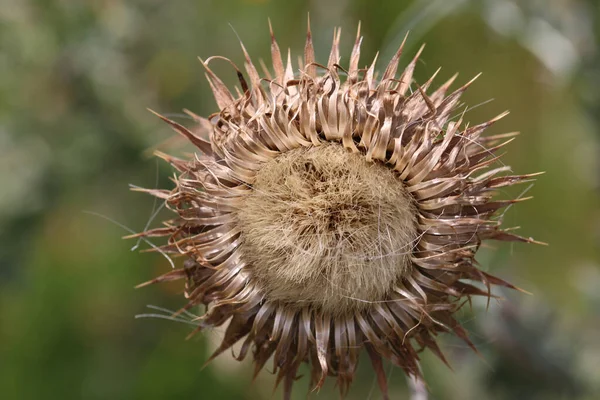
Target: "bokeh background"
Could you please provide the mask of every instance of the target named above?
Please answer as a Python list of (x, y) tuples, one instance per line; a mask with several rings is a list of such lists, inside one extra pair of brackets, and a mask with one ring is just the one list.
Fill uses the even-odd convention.
[[(133, 290), (133, 286), (171, 268), (160, 254), (139, 254), (148, 244), (121, 240), (121, 236), (159, 222), (162, 213), (151, 219), (158, 205), (151, 197), (127, 190), (130, 184), (147, 187), (169, 186), (170, 167), (152, 158), (152, 149), (181, 151), (169, 128), (145, 110), (149, 107), (187, 124), (184, 107), (204, 116), (217, 110), (196, 56), (223, 55), (242, 65), (238, 34), (254, 59), (270, 59), (267, 18), (271, 18), (280, 46), (301, 54), (309, 11), (318, 59), (326, 61), (334, 26), (343, 27), (342, 64), (346, 63), (359, 19), (364, 37), (361, 65), (368, 64), (379, 49), (381, 64), (388, 61), (408, 29), (411, 33), (406, 52), (412, 55), (423, 41), (428, 43), (415, 77), (422, 82), (441, 66), (438, 85), (459, 70), (459, 83), (484, 72), (463, 99), (474, 108), (465, 115), (475, 124), (509, 109), (511, 114), (492, 128), (493, 134), (517, 130), (523, 132), (509, 147), (504, 161), (519, 173), (546, 171), (533, 187), (524, 186), (507, 195), (533, 195), (534, 199), (507, 210), (506, 225), (523, 227), (519, 231), (551, 245), (491, 245), (478, 257), (483, 267), (533, 293), (496, 291), (507, 299), (486, 305), (478, 301), (461, 315), (481, 353), (479, 357), (451, 336), (441, 339), (453, 371), (424, 352), (423, 367), (431, 399), (600, 399), (600, 210), (599, 206), (600, 74), (600, 8), (596, 0), (417, 0), (413, 1), (135, 0), (0, 0), (0, 399), (268, 399), (281, 397), (272, 391), (273, 377), (265, 372), (252, 384), (249, 363), (236, 364), (227, 353), (203, 368), (221, 333), (217, 331), (184, 339), (194, 326), (159, 318), (183, 305), (179, 284)], [(376, 399), (382, 397), (364, 357), (349, 399)], [(410, 392), (402, 372), (388, 365), (392, 398), (406, 399)], [(314, 399), (338, 398), (330, 382), (318, 393), (309, 394)], [(306, 398), (309, 382), (303, 378), (295, 387), (294, 398)], [(234, 82), (233, 70), (223, 63), (215, 65), (227, 82)], [(140, 314), (156, 314), (154, 318), (133, 318)]]

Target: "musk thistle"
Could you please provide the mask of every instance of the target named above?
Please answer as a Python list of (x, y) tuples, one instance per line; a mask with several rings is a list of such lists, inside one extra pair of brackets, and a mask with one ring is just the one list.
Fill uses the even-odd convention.
[(435, 339), (439, 332), (452, 332), (475, 349), (454, 314), (473, 295), (491, 298), (490, 285), (514, 286), (477, 268), (475, 255), (483, 240), (534, 242), (503, 229), (496, 211), (524, 199), (494, 200), (495, 190), (528, 181), (535, 175), (507, 175), (509, 166), (494, 167), (497, 150), (509, 142), (514, 134), (483, 136), (483, 132), (506, 113), (473, 127), (451, 117), (471, 81), (447, 95), (454, 77), (431, 92), (433, 77), (420, 86), (413, 82), (413, 73), (422, 47), (399, 75), (397, 71), (404, 41), (379, 78), (373, 61), (368, 68), (358, 68), (361, 42), (360, 27), (346, 69), (339, 65), (340, 30), (336, 30), (327, 65), (316, 64), (309, 27), (303, 58), (295, 72), (289, 52), (285, 64), (271, 28), (272, 71), (263, 65), (262, 77), (243, 46), (245, 74), (230, 61), (241, 83), (233, 94), (209, 66), (214, 57), (202, 62), (219, 110), (206, 119), (189, 112), (198, 125), (191, 130), (160, 115), (163, 120), (192, 143), (198, 151), (190, 160), (157, 153), (178, 171), (173, 190), (144, 190), (163, 200), (176, 216), (161, 227), (135, 236), (169, 237), (160, 251), (186, 257), (182, 266), (146, 283), (185, 280), (186, 310), (205, 304), (206, 310), (198, 319), (197, 331), (228, 323), (222, 342), (210, 360), (241, 341), (238, 361), (252, 354), (255, 376), (271, 358), (277, 386), (283, 380), (284, 398), (289, 399), (301, 363), (309, 363), (311, 386), (321, 388), (327, 376), (335, 377), (342, 397), (346, 394), (354, 377), (361, 351), (364, 347), (387, 399), (387, 384), (381, 361), (387, 359), (413, 377), (419, 377), (419, 352), (427, 347), (446, 363)]

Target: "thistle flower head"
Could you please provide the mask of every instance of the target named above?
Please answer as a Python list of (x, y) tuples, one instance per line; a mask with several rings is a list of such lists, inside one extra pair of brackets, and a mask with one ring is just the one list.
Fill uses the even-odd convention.
[(451, 117), (470, 82), (448, 94), (453, 79), (431, 91), (433, 77), (421, 85), (413, 83), (413, 72), (422, 48), (402, 72), (397, 72), (404, 42), (380, 76), (375, 73), (375, 60), (369, 67), (359, 68), (361, 37), (358, 33), (347, 67), (340, 66), (340, 31), (336, 29), (327, 65), (316, 63), (309, 29), (303, 58), (296, 71), (288, 55), (285, 65), (278, 45), (271, 31), (272, 71), (265, 67), (262, 77), (243, 46), (245, 73), (233, 65), (241, 85), (232, 93), (209, 66), (211, 59), (202, 62), (219, 110), (207, 119), (191, 114), (200, 127), (193, 132), (173, 121), (161, 117), (199, 149), (193, 158), (184, 160), (161, 154), (178, 172), (173, 190), (147, 190), (164, 201), (177, 215), (163, 226), (137, 235), (169, 237), (161, 251), (185, 256), (184, 266), (149, 282), (185, 279), (186, 310), (198, 305), (208, 305), (197, 330), (228, 324), (223, 339), (213, 358), (241, 340), (240, 361), (251, 353), (257, 374), (271, 357), (277, 383), (284, 382), (284, 397), (288, 399), (300, 365), (307, 362), (311, 371), (311, 385), (320, 387), (328, 375), (336, 378), (342, 396), (347, 392), (355, 373), (361, 349), (366, 349), (384, 395), (388, 392), (381, 358), (387, 359), (410, 375), (419, 376), (418, 352), (427, 347), (446, 362), (434, 338), (441, 332), (453, 332), (471, 346), (468, 336), (453, 315), (473, 295), (490, 297), (490, 285), (511, 285), (478, 269), (474, 257), (483, 239), (533, 242), (502, 229), (497, 211), (520, 200), (494, 200), (496, 189), (530, 180), (533, 175), (507, 175), (508, 166), (494, 167), (496, 152), (510, 135), (483, 136), (484, 130), (505, 114), (473, 127)]

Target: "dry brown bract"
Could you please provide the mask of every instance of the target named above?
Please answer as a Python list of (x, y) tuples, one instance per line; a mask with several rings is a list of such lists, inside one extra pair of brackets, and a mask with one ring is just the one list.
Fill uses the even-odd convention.
[[(242, 339), (240, 361), (251, 351), (257, 374), (271, 357), (278, 382), (284, 381), (284, 397), (288, 399), (300, 364), (310, 363), (312, 386), (320, 387), (328, 375), (336, 377), (341, 395), (346, 394), (355, 373), (361, 348), (366, 348), (384, 395), (388, 396), (382, 356), (412, 376), (419, 376), (418, 351), (427, 347), (446, 362), (434, 338), (440, 332), (453, 332), (472, 346), (466, 334), (453, 315), (472, 294), (490, 297), (490, 284), (513, 286), (476, 268), (474, 256), (483, 239), (532, 242), (500, 228), (501, 219), (494, 216), (499, 209), (523, 199), (492, 200), (495, 189), (531, 180), (532, 175), (507, 176), (508, 166), (490, 168), (498, 159), (496, 152), (512, 134), (483, 137), (482, 132), (503, 115), (471, 128), (449, 118), (470, 82), (446, 96), (453, 78), (428, 95), (433, 77), (420, 87), (411, 81), (418, 54), (397, 78), (397, 69), (402, 45), (378, 80), (375, 76), (375, 60), (367, 69), (359, 69), (360, 33), (353, 48), (347, 71), (338, 65), (340, 30), (336, 31), (327, 66), (316, 65), (309, 29), (302, 64), (295, 74), (289, 57), (285, 67), (274, 35), (271, 43), (273, 75), (266, 68), (262, 79), (242, 45), (249, 84), (236, 66), (241, 88), (234, 96), (208, 66), (209, 60), (202, 62), (220, 111), (207, 119), (193, 115), (201, 128), (199, 135), (161, 116), (179, 133), (188, 138), (200, 151), (192, 160), (183, 160), (161, 154), (179, 173), (172, 191), (149, 190), (178, 214), (177, 218), (137, 236), (169, 236), (161, 251), (187, 256), (183, 266), (147, 283), (186, 279), (187, 309), (206, 304), (207, 312), (199, 318), (199, 330), (229, 322), (223, 341), (211, 359)], [(210, 142), (200, 137), (208, 133)]]

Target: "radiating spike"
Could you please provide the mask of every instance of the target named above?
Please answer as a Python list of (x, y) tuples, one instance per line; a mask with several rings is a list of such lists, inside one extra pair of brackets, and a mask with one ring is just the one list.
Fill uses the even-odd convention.
[[(188, 161), (175, 157), (172, 156), (157, 150), (153, 151), (153, 155), (157, 157), (162, 159), (170, 164), (175, 167), (178, 171), (182, 172), (186, 170), (188, 165)], [(131, 189), (134, 190), (136, 189)]]
[(277, 83), (283, 84), (284, 68), (281, 54), (280, 49), (276, 40), (270, 19), (268, 19), (268, 22), (271, 39), (271, 52), (272, 62), (275, 74), (275, 79), (279, 82)]
[(350, 58), (349, 71), (348, 69), (349, 80), (351, 84), (355, 83), (357, 80), (358, 69), (358, 65), (360, 57), (360, 50), (362, 39), (360, 35), (361, 24), (359, 21), (358, 25), (356, 37), (355, 41)]
[(400, 82), (399, 86), (397, 90), (401, 95), (405, 95), (412, 82), (413, 75), (415, 67), (419, 57), (424, 49), (426, 44), (423, 44), (417, 52), (415, 56), (403, 72), (400, 78)]
[(134, 187), (131, 188), (132, 191), (141, 192), (147, 193), (159, 198), (166, 200), (170, 197), (171, 193), (171, 192), (166, 190), (150, 189)]
[(387, 380), (386, 374), (384, 370), (380, 354), (374, 349), (372, 345), (366, 343), (365, 347), (370, 358), (374, 370), (376, 374), (378, 384), (384, 400), (389, 400)]
[(327, 355), (329, 350), (328, 345), (330, 333), (331, 320), (328, 315), (320, 315), (315, 317), (315, 327), (316, 349), (318, 361), (321, 368), (321, 375), (318, 382), (316, 384), (316, 388), (321, 388), (328, 373), (328, 369)]
[(283, 399), (286, 400), (291, 400), (292, 388), (295, 378), (295, 373), (293, 374), (287, 373), (285, 376), (284, 380)]
[(186, 128), (179, 124), (165, 117), (150, 109), (147, 110), (160, 118), (167, 123), (177, 132), (185, 137), (197, 147), (201, 151), (206, 154), (213, 154), (212, 149), (210, 142), (198, 137)]
[(421, 85), (421, 88), (425, 91), (429, 90), (428, 89), (431, 85), (434, 80), (441, 70), (441, 67), (437, 69), (432, 75), (425, 83)]
[(458, 73), (456, 73), (436, 90), (431, 96), (432, 100), (436, 106), (443, 100), (446, 93), (449, 88), (458, 76)]
[(499, 140), (505, 139), (506, 138), (510, 138), (518, 136), (521, 133), (517, 131), (513, 132), (509, 132), (501, 134), (493, 135), (482, 137), (478, 140), (482, 143), (485, 143), (490, 144)]
[(160, 237), (169, 236), (174, 233), (175, 229), (171, 227), (164, 228), (159, 228), (149, 229), (145, 231), (133, 234), (123, 236), (122, 239), (129, 239), (145, 237)]
[(230, 92), (222, 81), (208, 66), (205, 61), (198, 57), (199, 60), (205, 69), (206, 71), (206, 77), (211, 87), (213, 94), (218, 105), (220, 109), (224, 109), (229, 107), (230, 105), (234, 103), (234, 99)]
[(310, 14), (307, 20), (307, 34), (305, 47), (304, 52), (304, 61), (305, 71), (307, 75), (311, 78), (316, 78), (316, 66), (314, 65), (315, 61), (315, 57), (313, 44), (312, 39), (312, 34), (310, 24)]
[(177, 269), (168, 272), (158, 277), (146, 282), (139, 284), (134, 287), (137, 289), (142, 288), (156, 283), (165, 282), (182, 279), (186, 277), (186, 273), (184, 269)]
[(379, 55), (378, 51), (375, 55), (371, 65), (368, 69), (366, 74), (366, 78), (365, 79), (367, 83), (370, 90), (374, 89), (375, 87), (374, 77), (375, 71), (375, 66)]
[(451, 94), (446, 97), (437, 107), (436, 119), (439, 126), (443, 125), (448, 117), (450, 112), (455, 108), (457, 103), (461, 96), (464, 92), (475, 80), (481, 76), (481, 72), (468, 82), (461, 87), (456, 90)]
[(339, 50), (339, 45), (341, 34), (341, 27), (339, 28), (334, 28), (334, 30), (332, 46), (327, 66), (328, 69), (331, 69), (335, 66), (333, 65), (338, 63), (340, 59)]
[(398, 49), (390, 61), (382, 77), (381, 81), (384, 82), (390, 79), (394, 78), (398, 68), (399, 60), (406, 42), (408, 37), (409, 32), (407, 32), (405, 36)]
[(259, 61), (262, 71), (264, 75), (269, 81), (273, 79), (273, 78), (265, 62), (261, 57), (259, 60)]
[(246, 49), (241, 40), (240, 41), (240, 45), (242, 49), (245, 59), (244, 65), (249, 76), (255, 95), (262, 97), (260, 91), (261, 87), (260, 82), (260, 76), (255, 66), (251, 60), (250, 56)]
[(217, 357), (236, 343), (249, 333), (252, 325), (249, 321), (250, 319), (248, 315), (235, 314), (231, 320), (227, 328), (224, 336), (219, 346), (205, 362), (204, 367)]
[(292, 50), (288, 49), (287, 62), (285, 72), (285, 77), (283, 81), (283, 85), (284, 84), (294, 79), (294, 74), (293, 67), (291, 59), (291, 51)]
[(187, 109), (183, 109), (183, 112), (189, 116), (192, 117), (195, 122), (198, 123), (198, 127), (197, 127), (191, 131), (197, 136), (197, 134), (205, 135), (208, 138), (213, 128), (213, 126), (208, 119), (200, 116)]

